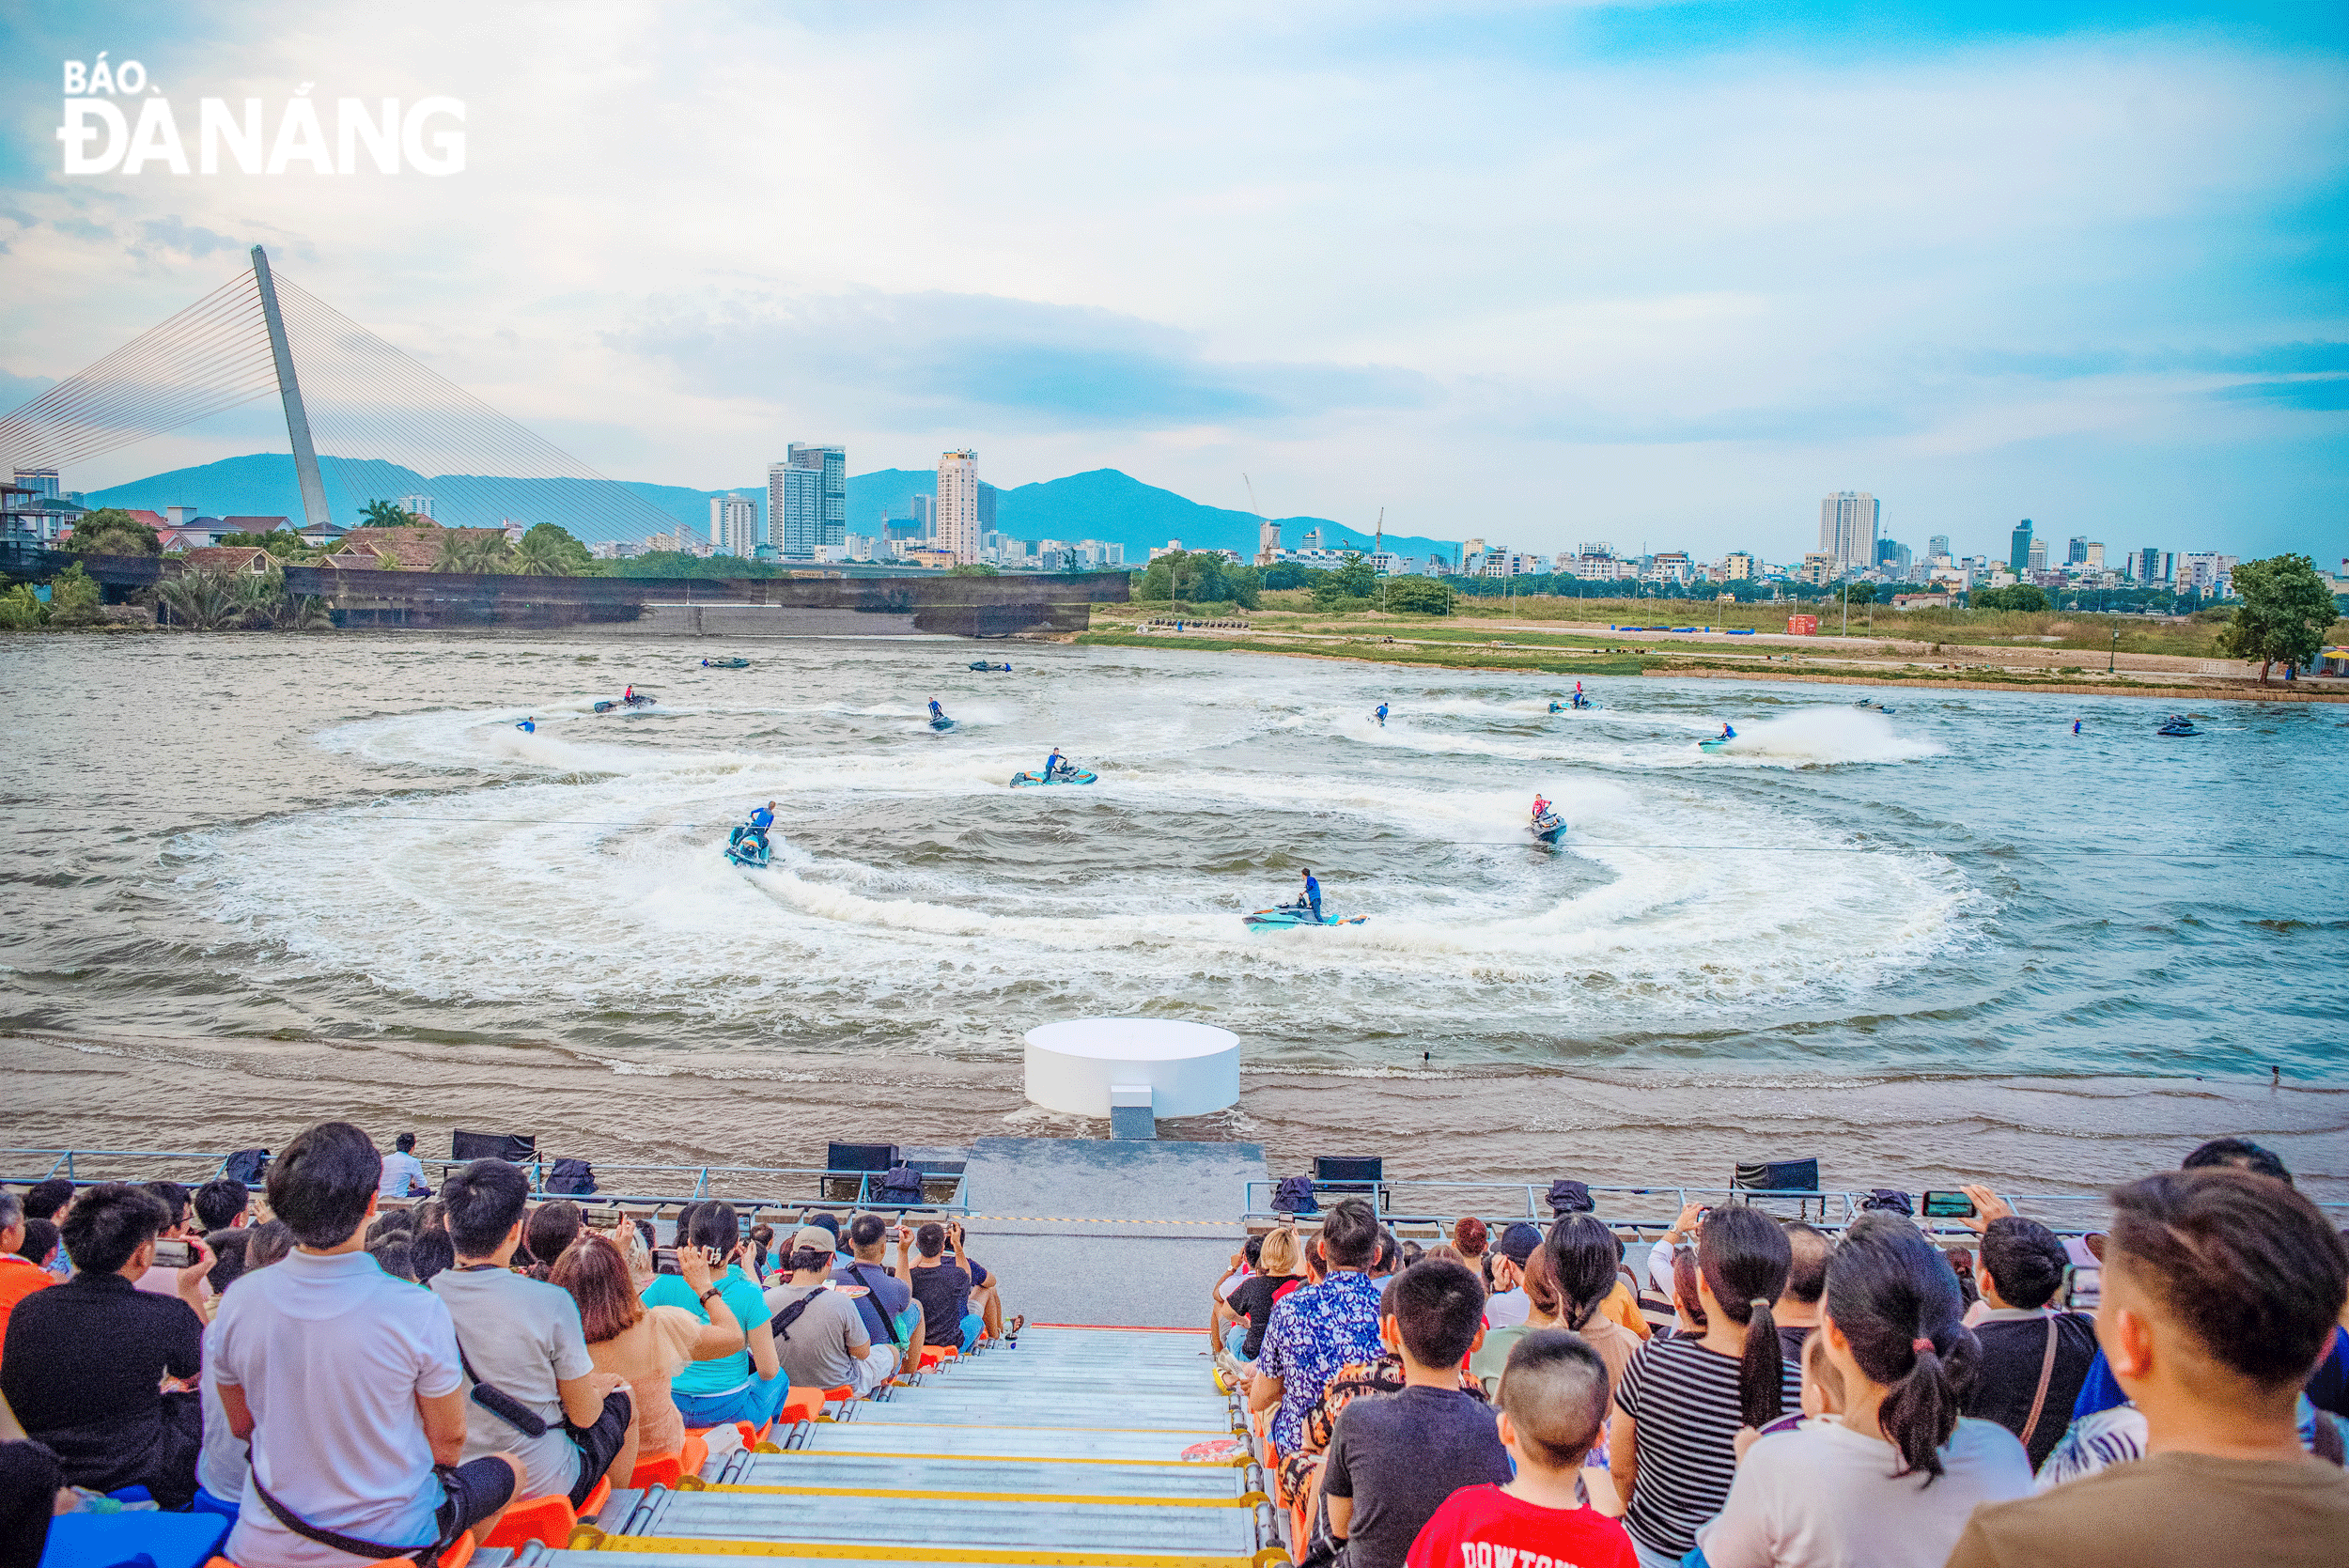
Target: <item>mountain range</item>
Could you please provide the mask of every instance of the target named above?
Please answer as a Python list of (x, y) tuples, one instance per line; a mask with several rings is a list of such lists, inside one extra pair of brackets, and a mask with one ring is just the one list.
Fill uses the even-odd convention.
[[(443, 522), (490, 524), (504, 517), (561, 522), (588, 542), (642, 538), (667, 520), (708, 538), (710, 499), (737, 493), (754, 504), (764, 524), (765, 483), (706, 490), (638, 481), (426, 474), (384, 461), (329, 458), (322, 465), (335, 520), (350, 522), (366, 501), (426, 493), (436, 497), (436, 514)], [(1122, 545), (1131, 565), (1145, 560), (1147, 550), (1179, 538), (1187, 548), (1229, 549), (1252, 559), (1257, 548), (1257, 518), (1247, 512), (1202, 505), (1113, 469), (1102, 469), (994, 491), (996, 531), (1019, 539), (1095, 539)], [(184, 504), (205, 516), (303, 516), (298, 486), (289, 454), (253, 454), (159, 474), (85, 494), (86, 505), (153, 508)], [(881, 519), (910, 519), (914, 495), (935, 495), (934, 471), (887, 469), (848, 477), (846, 513), (849, 532), (879, 534)], [(1306, 532), (1318, 528), (1326, 548), (1369, 550), (1374, 536), (1327, 519), (1300, 516), (1279, 519), (1283, 545), (1301, 549)], [(1458, 542), (1413, 536), (1385, 536), (1384, 548), (1403, 555), (1457, 554)]]

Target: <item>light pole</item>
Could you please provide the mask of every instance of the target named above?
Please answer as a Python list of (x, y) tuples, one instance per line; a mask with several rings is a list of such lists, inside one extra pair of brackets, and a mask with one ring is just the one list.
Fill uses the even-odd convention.
[(2117, 644), (2121, 629), (2116, 626), (2111, 629), (2111, 650), (2108, 656), (2108, 675), (2116, 673), (2117, 660)]

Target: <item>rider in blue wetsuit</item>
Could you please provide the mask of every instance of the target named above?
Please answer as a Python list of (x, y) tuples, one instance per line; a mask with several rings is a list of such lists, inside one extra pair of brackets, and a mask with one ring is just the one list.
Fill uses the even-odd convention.
[(516, 727), (525, 733), (535, 733), (535, 720), (526, 718), (517, 723)]
[(934, 720), (944, 717), (941, 704), (937, 699), (931, 699), (928, 704), (929, 716)]
[(1725, 722), (1720, 738), (1725, 740), (1735, 739), (1736, 736), (1733, 726)]
[(1047, 759), (1043, 770), (1042, 777), (1048, 782), (1054, 778), (1058, 771), (1067, 770), (1068, 766), (1055, 744)]
[(1389, 705), (1382, 702), (1377, 708), (1375, 716), (1377, 720), (1380, 727), (1384, 728), (1389, 712)]
[(2072, 733), (2076, 736), (2082, 734), (2082, 724), (2081, 721), (2076, 719), (2072, 727)]
[(1302, 870), (1303, 891), (1299, 903), (1299, 908), (1309, 908), (1315, 924), (1321, 923), (1322, 917), (1320, 887), (1310, 868)]
[(775, 819), (774, 815), (775, 800), (770, 800), (764, 806), (754, 809), (747, 818), (747, 836), (756, 839), (763, 848), (770, 849), (768, 836)]

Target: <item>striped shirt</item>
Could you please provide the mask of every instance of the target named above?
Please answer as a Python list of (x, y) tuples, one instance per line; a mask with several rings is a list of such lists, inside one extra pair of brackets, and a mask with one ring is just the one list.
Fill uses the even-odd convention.
[[(1739, 1359), (1707, 1349), (1692, 1337), (1651, 1340), (1632, 1359), (1617, 1392), (1618, 1408), (1637, 1423), (1637, 1472), (1624, 1522), (1646, 1551), (1676, 1560), (1693, 1549), (1696, 1530), (1722, 1509), (1735, 1474), (1735, 1436), (1743, 1423), (1738, 1388)], [(1788, 1360), (1782, 1367), (1782, 1387), (1788, 1410), (1799, 1409), (1799, 1364)]]

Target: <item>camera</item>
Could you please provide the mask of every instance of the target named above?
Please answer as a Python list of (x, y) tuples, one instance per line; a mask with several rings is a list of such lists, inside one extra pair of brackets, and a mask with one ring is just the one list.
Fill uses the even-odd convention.
[(678, 1250), (676, 1247), (655, 1248), (653, 1255), (655, 1274), (681, 1275), (681, 1267), (678, 1261)]
[(198, 1260), (197, 1249), (194, 1243), (183, 1239), (158, 1239), (152, 1260), (154, 1266), (179, 1270), (194, 1265)]
[(1921, 1216), (1929, 1219), (1951, 1218), (1971, 1218), (1977, 1213), (1974, 1202), (1962, 1191), (1947, 1190), (1927, 1190), (1922, 1195)]

